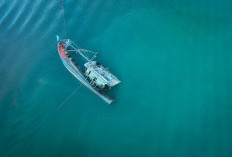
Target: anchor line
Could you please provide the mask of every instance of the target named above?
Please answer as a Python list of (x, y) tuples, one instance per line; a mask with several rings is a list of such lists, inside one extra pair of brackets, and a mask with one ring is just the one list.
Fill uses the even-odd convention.
[(57, 110), (61, 109), (66, 102), (71, 99), (71, 98), (82, 85), (83, 84), (80, 84), (67, 98), (58, 106), (56, 110)]
[(64, 27), (65, 39), (67, 35), (66, 22), (65, 17), (64, 4), (64, 0), (61, 0), (61, 4), (63, 15), (63, 23)]

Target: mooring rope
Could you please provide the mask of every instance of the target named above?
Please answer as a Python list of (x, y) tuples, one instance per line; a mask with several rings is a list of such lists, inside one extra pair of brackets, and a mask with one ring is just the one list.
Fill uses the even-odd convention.
[(63, 108), (63, 106), (75, 93), (81, 86), (83, 84), (81, 84), (67, 97), (57, 108), (58, 111), (62, 106)]
[(64, 7), (64, 0), (61, 0), (62, 2), (61, 6), (62, 4), (63, 17), (63, 22), (65, 35), (65, 40), (66, 38), (67, 33), (66, 24), (65, 16)]

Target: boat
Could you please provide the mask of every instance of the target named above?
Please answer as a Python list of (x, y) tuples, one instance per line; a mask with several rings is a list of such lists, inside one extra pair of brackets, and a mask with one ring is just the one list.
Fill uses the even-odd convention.
[[(99, 97), (105, 101), (106, 103), (111, 104), (114, 100), (105, 95), (103, 91), (108, 90), (120, 83), (121, 81), (116, 77), (106, 68), (101, 64), (93, 59), (97, 58), (96, 57), (97, 53), (84, 49), (83, 49), (78, 46), (72, 41), (69, 39), (60, 39), (58, 35), (57, 36), (57, 46), (60, 57), (65, 67), (84, 85), (88, 88)], [(92, 57), (90, 59), (89, 53)]]

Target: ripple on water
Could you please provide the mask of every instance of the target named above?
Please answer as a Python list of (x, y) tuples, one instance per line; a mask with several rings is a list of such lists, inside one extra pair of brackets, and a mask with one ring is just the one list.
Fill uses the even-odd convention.
[(12, 14), (14, 9), (17, 8), (17, 3), (19, 3), (19, 1), (18, 0), (14, 0), (13, 2), (12, 0), (9, 6), (9, 8), (7, 8), (5, 14), (3, 14), (1, 19), (0, 20), (0, 25), (7, 25), (4, 23), (7, 23), (7, 21), (9, 18), (10, 14)]
[(16, 35), (20, 35), (21, 33), (26, 34), (26, 33), (22, 31), (30, 29), (30, 25), (29, 24), (33, 21), (31, 20), (35, 19), (35, 15), (38, 14), (39, 10), (42, 9), (42, 5), (39, 4), (43, 3), (39, 0), (38, 0), (34, 2), (33, 2), (29, 9), (26, 11), (24, 11), (24, 13), (28, 12), (27, 13), (25, 16), (24, 15), (21, 23), (18, 27), (18, 30), (16, 34)]
[(18, 20), (27, 9), (26, 8), (27, 4), (28, 6), (29, 1), (22, 3), (18, 3), (20, 4), (16, 7), (18, 7), (18, 11), (14, 13), (16, 13), (16, 14), (11, 20), (11, 22), (7, 25), (9, 25), (6, 30), (8, 31), (12, 29), (12, 27), (17, 25), (17, 22)]

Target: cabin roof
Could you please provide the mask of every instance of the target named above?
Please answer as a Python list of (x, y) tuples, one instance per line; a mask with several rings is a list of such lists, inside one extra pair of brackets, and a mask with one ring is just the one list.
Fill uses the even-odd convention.
[(112, 87), (113, 86), (114, 86), (119, 83), (121, 82), (116, 78), (116, 77), (100, 64), (95, 61), (91, 61), (84, 64), (84, 66), (89, 70), (95, 74), (96, 78), (100, 78), (104, 84), (107, 84)]

